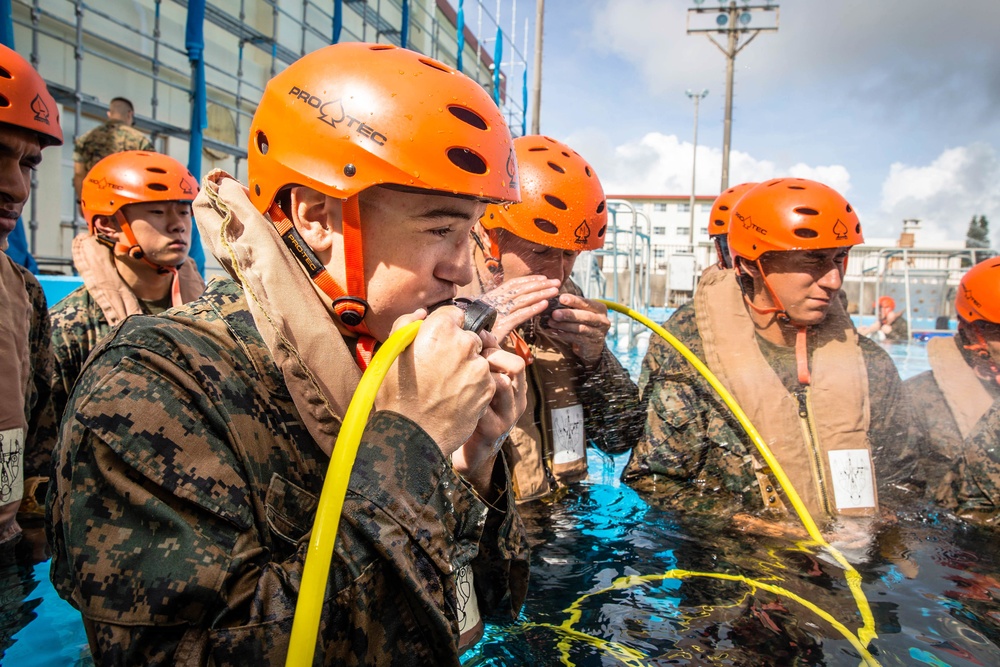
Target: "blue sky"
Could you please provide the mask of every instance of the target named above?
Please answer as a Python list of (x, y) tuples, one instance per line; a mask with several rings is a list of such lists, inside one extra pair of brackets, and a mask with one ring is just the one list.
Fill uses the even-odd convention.
[[(868, 237), (896, 237), (903, 218), (921, 218), (926, 239), (963, 238), (972, 214), (988, 215), (995, 243), (1000, 239), (1000, 0), (931, 1), (927, 0), (784, 0), (780, 5), (780, 31), (760, 34), (736, 59), (730, 184), (785, 175), (811, 177), (839, 188), (861, 213)], [(720, 184), (726, 59), (704, 35), (686, 35), (686, 9), (694, 3), (683, 0), (549, 0), (546, 4), (541, 131), (571, 144), (595, 166), (609, 193), (685, 194), (690, 190), (693, 107), (684, 90), (710, 89), (699, 114), (698, 193), (716, 194)], [(704, 6), (717, 6), (717, 0), (705, 0)]]

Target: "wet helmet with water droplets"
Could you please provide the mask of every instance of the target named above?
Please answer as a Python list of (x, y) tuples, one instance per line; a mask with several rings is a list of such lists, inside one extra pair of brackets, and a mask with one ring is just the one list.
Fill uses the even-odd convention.
[(968, 323), (983, 321), (1000, 324), (1000, 258), (995, 257), (983, 261), (972, 267), (960, 280), (955, 302), (957, 316)]
[(546, 136), (536, 135), (517, 138), (514, 144), (519, 169), (522, 202), (518, 204), (489, 206), (481, 222), (486, 229), (503, 228), (519, 237), (545, 246), (574, 251), (594, 250), (603, 247), (606, 235), (608, 212), (603, 188), (593, 168), (577, 153), (567, 145)]
[(734, 207), (728, 238), (732, 258), (742, 257), (753, 262), (766, 252), (850, 247), (864, 242), (861, 227), (856, 212), (843, 196), (827, 185), (811, 180), (796, 178), (778, 178), (758, 184), (743, 195)]
[(0, 122), (32, 131), (37, 133), (42, 147), (63, 144), (63, 136), (60, 124), (59, 107), (49, 92), (43, 78), (21, 55), (4, 45), (0, 45)]

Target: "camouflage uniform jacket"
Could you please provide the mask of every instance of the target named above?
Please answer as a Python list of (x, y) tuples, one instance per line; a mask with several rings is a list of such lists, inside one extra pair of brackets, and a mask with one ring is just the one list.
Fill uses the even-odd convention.
[[(757, 450), (735, 417), (703, 377), (661, 337), (652, 336), (639, 380), (640, 394), (648, 409), (645, 433), (636, 446), (623, 475), (625, 481), (659, 503), (690, 511), (730, 514), (738, 512), (760, 512), (764, 507), (750, 457)], [(911, 428), (910, 408), (903, 395), (902, 384), (890, 356), (873, 341), (858, 337), (869, 378), (881, 379), (869, 382), (871, 417), (869, 434), (880, 502), (895, 504), (901, 495), (908, 497), (921, 490), (915, 432)], [(701, 359), (704, 354), (692, 304), (680, 307), (664, 326)], [(762, 353), (788, 388), (797, 382), (793, 348), (779, 348), (758, 340)]]
[[(928, 492), (938, 505), (972, 521), (993, 524), (1000, 518), (1000, 388), (997, 383), (980, 380), (969, 369), (958, 382), (980, 384), (986, 396), (994, 398), (992, 403), (964, 436), (950, 407), (951, 401), (963, 401), (964, 396), (956, 396), (949, 401), (931, 369), (907, 380), (903, 385), (912, 404), (916, 423), (923, 441), (924, 466), (930, 486)], [(954, 338), (960, 355), (967, 360), (971, 354), (961, 348), (960, 335)], [(955, 369), (955, 374), (966, 369)]]
[(110, 120), (99, 126), (92, 129), (77, 138), (74, 147), (74, 162), (83, 164), (85, 173), (90, 171), (100, 160), (114, 153), (133, 150), (140, 150), (153, 151), (154, 147), (149, 138), (139, 130), (118, 120)]
[[(77, 288), (50, 309), (52, 350), (54, 365), (51, 391), (53, 404), (57, 420), (61, 421), (71, 389), (90, 353), (111, 330), (103, 312), (85, 285)], [(169, 296), (162, 305), (139, 301), (140, 305), (147, 314), (159, 314), (170, 306)]]
[[(57, 487), (49, 496), (53, 581), (61, 595), (81, 609), (97, 664), (283, 664), (314, 514), (329, 460), (302, 424), (280, 372), (254, 324), (242, 288), (231, 280), (214, 281), (202, 298), (157, 317), (134, 316), (121, 323), (93, 353), (71, 394), (56, 461)], [(495, 507), (484, 504), (456, 474), (433, 441), (415, 424), (395, 413), (379, 412), (368, 423), (350, 481), (320, 623), (317, 653), (327, 665), (458, 665), (457, 570), (471, 563), (481, 612), (512, 618), (523, 600), (527, 578), (527, 548), (519, 517), (504, 492)], [(506, 488), (506, 470), (498, 462), (493, 484)]]

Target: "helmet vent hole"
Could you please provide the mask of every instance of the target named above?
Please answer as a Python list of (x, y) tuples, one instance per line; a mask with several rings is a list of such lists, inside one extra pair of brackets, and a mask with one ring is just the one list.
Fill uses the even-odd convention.
[(167, 173), (164, 169), (157, 167), (146, 167), (146, 171), (154, 173), (162, 174), (166, 174)]
[(553, 162), (550, 161), (546, 164), (555, 171), (564, 175), (565, 171), (562, 167), (557, 164)]
[(451, 114), (460, 120), (480, 130), (488, 130), (488, 123), (478, 114), (472, 110), (465, 107), (454, 105), (449, 105), (448, 110)]
[(269, 143), (266, 135), (262, 132), (258, 132), (256, 136), (256, 145), (259, 151), (262, 155), (266, 155), (268, 151), (269, 147)]
[(553, 139), (547, 136), (544, 136), (543, 138), (548, 141), (552, 143), (556, 143), (557, 142)]
[(812, 208), (806, 207), (798, 207), (792, 210), (801, 215), (807, 215), (812, 216), (819, 215), (818, 211)]
[(805, 239), (810, 239), (818, 237), (819, 233), (814, 230), (807, 228), (800, 228), (793, 231), (797, 237)]
[(535, 226), (540, 230), (545, 233), (554, 235), (558, 233), (558, 229), (555, 224), (547, 220), (540, 218), (535, 218), (534, 221)]
[(850, 204), (847, 204), (846, 209), (847, 212), (849, 213), (853, 211), (853, 210)]
[(543, 196), (547, 202), (554, 207), (564, 211), (568, 209), (567, 204), (557, 197), (547, 194)]
[(419, 62), (433, 69), (443, 72), (447, 73), (451, 73), (453, 71), (445, 65), (436, 61), (430, 59), (424, 58), (418, 58)]
[(598, 232), (597, 237), (599, 238), (603, 238), (607, 228), (607, 224), (601, 227), (601, 228)]
[(147, 189), (153, 190), (159, 192), (167, 191), (169, 189), (168, 186), (161, 183), (151, 183), (147, 184)]
[(728, 211), (729, 209), (730, 208), (726, 205), (723, 204), (719, 206), (719, 210), (722, 211)]
[(5, 108), (10, 106), (10, 103), (8, 98), (2, 95), (0, 95), (0, 107)]
[(592, 177), (592, 171), (589, 166), (586, 166), (585, 168), (585, 172), (588, 177)]
[(861, 232), (861, 227), (859, 222), (857, 225), (856, 223), (856, 227), (855, 229), (856, 233), (860, 234)]
[(570, 154), (564, 151), (561, 151), (562, 155), (568, 158), (572, 157), (570, 155)]
[(548, 149), (549, 148), (543, 146), (540, 146), (536, 147), (528, 148), (529, 152), (536, 152), (547, 151)]
[(603, 200), (598, 204), (596, 211), (597, 214), (600, 214), (604, 212), (606, 206), (606, 202), (607, 201)]
[(805, 190), (806, 188), (802, 186), (792, 185), (788, 186), (788, 189), (799, 190)]
[(373, 45), (368, 48), (373, 51), (378, 51), (391, 50), (397, 47), (386, 44), (381, 44), (377, 45)]
[(13, 78), (9, 71), (6, 69), (2, 67), (0, 67), (0, 78), (11, 79)]
[(447, 155), (450, 161), (456, 166), (464, 171), (475, 174), (485, 174), (488, 170), (485, 161), (479, 156), (469, 149), (456, 147), (448, 150)]
[(718, 227), (725, 227), (725, 223), (723, 220), (719, 219), (715, 219), (712, 224)]

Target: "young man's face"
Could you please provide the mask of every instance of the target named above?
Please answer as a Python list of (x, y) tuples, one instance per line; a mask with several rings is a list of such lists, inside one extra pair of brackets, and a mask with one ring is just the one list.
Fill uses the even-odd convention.
[(5, 250), (8, 244), (7, 237), (13, 231), (30, 192), (30, 174), (41, 162), (41, 147), (37, 133), (13, 126), (0, 124), (0, 250)]
[[(190, 202), (171, 201), (129, 204), (121, 209), (129, 223), (135, 237), (149, 262), (165, 266), (178, 266), (187, 260), (190, 247), (192, 231), (192, 215)], [(120, 238), (120, 243), (127, 243), (126, 239)]]
[(580, 253), (575, 251), (568, 251), (539, 244), (523, 239), (508, 231), (500, 229), (497, 231), (501, 256), (501, 264), (505, 281), (528, 275), (542, 275), (550, 279), (556, 279), (564, 282), (570, 275), (576, 260)]
[(460, 286), (468, 284), (473, 278), (472, 258), (469, 248), (469, 232), (484, 212), (487, 205), (472, 200), (443, 195), (404, 192), (384, 187), (373, 187), (362, 192), (359, 198), (365, 273), (370, 310), (365, 320), (373, 336), (382, 342), (388, 337), (393, 323), (399, 316), (454, 298)]
[[(827, 249), (775, 252), (767, 253), (760, 258), (768, 283), (777, 296), (792, 322), (808, 326), (818, 324), (824, 320), (831, 305), (842, 285), (845, 265), (850, 248), (833, 248)], [(770, 295), (764, 290), (761, 295), (770, 300)]]

